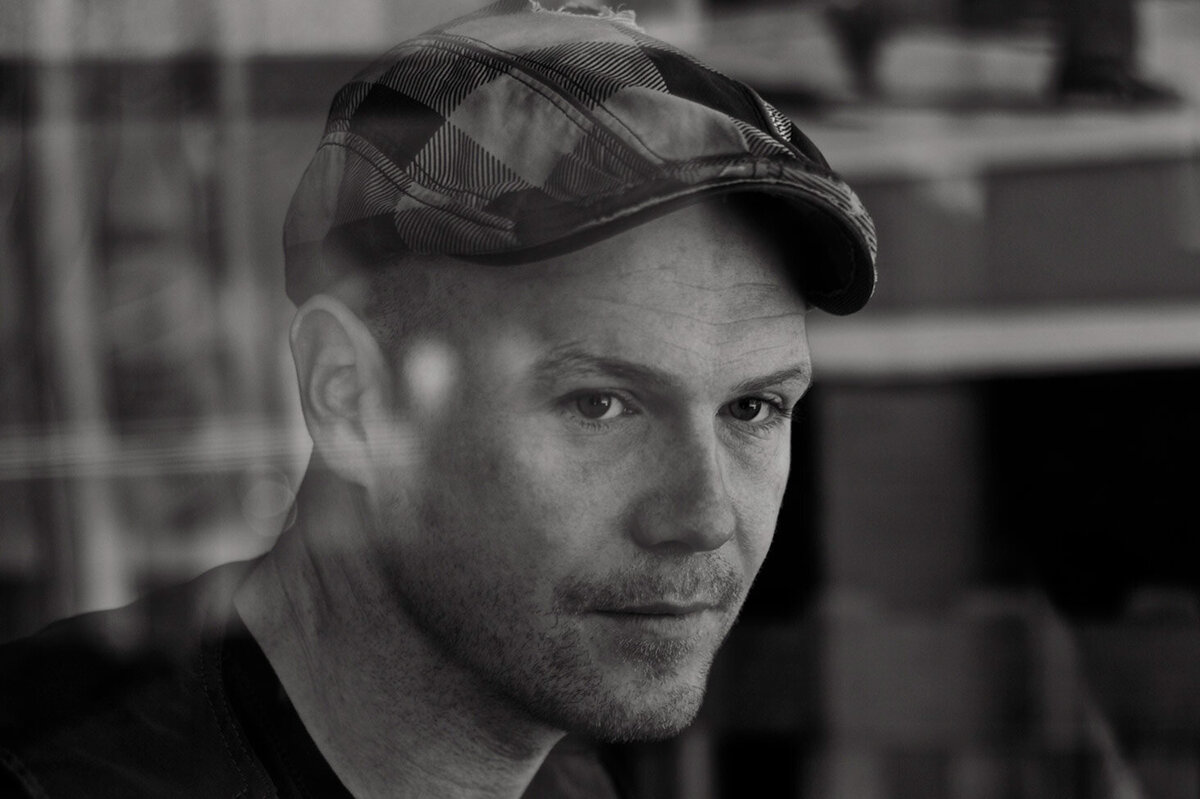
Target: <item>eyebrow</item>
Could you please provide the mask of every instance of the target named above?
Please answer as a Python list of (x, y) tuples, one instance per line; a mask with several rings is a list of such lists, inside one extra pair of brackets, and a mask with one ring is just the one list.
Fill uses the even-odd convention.
[(669, 388), (680, 387), (681, 381), (670, 375), (647, 366), (623, 359), (594, 355), (576, 347), (570, 346), (556, 349), (539, 359), (534, 366), (534, 375), (540, 383), (556, 378), (593, 376), (599, 374), (623, 379), (631, 382)]
[(734, 394), (751, 394), (763, 391), (770, 388), (791, 382), (799, 382), (803, 383), (801, 393), (807, 390), (812, 381), (812, 374), (811, 369), (807, 364), (788, 367), (766, 375), (749, 379), (738, 384), (734, 388)]
[[(635, 383), (663, 388), (679, 388), (683, 382), (679, 378), (648, 366), (623, 359), (595, 355), (573, 346), (555, 349), (541, 358), (534, 365), (533, 372), (538, 382), (547, 382), (552, 379), (601, 375), (609, 376)], [(750, 394), (793, 381), (802, 381), (806, 389), (812, 378), (811, 369), (807, 364), (798, 364), (764, 375), (750, 378), (735, 385), (733, 391), (737, 394)]]

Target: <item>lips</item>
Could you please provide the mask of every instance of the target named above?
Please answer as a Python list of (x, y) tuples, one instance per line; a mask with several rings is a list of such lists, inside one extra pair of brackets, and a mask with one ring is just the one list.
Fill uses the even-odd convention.
[(704, 600), (695, 600), (677, 601), (666, 600), (612, 608), (600, 608), (597, 612), (608, 614), (625, 614), (639, 616), (687, 616), (716, 608), (716, 603)]
[(643, 661), (648, 658), (665, 665), (678, 663), (694, 655), (703, 642), (713, 640), (725, 626), (723, 614), (717, 612), (718, 606), (706, 601), (640, 601), (636, 604), (596, 609), (589, 614), (604, 636), (605, 646), (625, 660)]

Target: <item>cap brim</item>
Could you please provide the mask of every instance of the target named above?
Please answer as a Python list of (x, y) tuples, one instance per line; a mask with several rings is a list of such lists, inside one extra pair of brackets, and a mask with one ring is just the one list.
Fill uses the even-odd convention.
[(780, 181), (736, 179), (724, 182), (715, 182), (630, 201), (617, 212), (607, 216), (589, 217), (568, 228), (560, 228), (547, 237), (544, 229), (539, 243), (498, 252), (449, 254), (458, 259), (481, 264), (512, 265), (542, 260), (572, 252), (685, 207), (711, 198), (738, 193), (762, 195), (778, 199), (783, 207), (782, 216), (791, 218), (786, 231), (777, 232), (799, 289), (810, 304), (833, 315), (847, 315), (860, 310), (871, 298), (875, 285), (874, 255), (872, 246), (846, 217), (845, 212), (800, 187)]

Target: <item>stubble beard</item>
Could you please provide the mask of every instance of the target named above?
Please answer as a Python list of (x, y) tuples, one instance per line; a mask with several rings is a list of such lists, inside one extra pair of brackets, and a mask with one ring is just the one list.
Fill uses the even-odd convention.
[[(691, 652), (690, 675), (677, 674), (686, 649), (698, 646), (694, 640), (657, 640), (634, 637), (615, 639), (608, 658), (597, 658), (585, 635), (581, 616), (567, 609), (539, 610), (509, 584), (486, 569), (469, 570), (479, 553), (457, 552), (452, 545), (419, 554), (385, 550), (377, 554), (397, 612), (408, 618), (446, 668), (467, 673), (479, 691), (493, 699), (495, 705), (548, 727), (613, 742), (662, 739), (676, 734), (693, 721), (702, 703), (709, 667), (720, 640), (709, 643), (710, 652)], [(438, 518), (423, 518), (424, 530), (446, 541), (454, 537), (439, 535)], [(612, 665), (624, 661), (625, 669)]]
[(693, 679), (676, 675), (682, 649), (691, 642), (616, 639), (613, 656), (630, 662), (632, 677), (624, 677), (611, 666), (595, 658), (574, 616), (558, 612), (546, 633), (520, 623), (521, 613), (483, 617), (479, 607), (518, 609), (511, 596), (499, 600), (494, 584), (474, 593), (471, 603), (438, 585), (399, 574), (395, 588), (409, 617), (446, 663), (467, 671), (484, 693), (516, 713), (548, 727), (613, 742), (662, 739), (677, 734), (694, 720), (702, 701), (712, 652), (704, 654), (705, 661)]

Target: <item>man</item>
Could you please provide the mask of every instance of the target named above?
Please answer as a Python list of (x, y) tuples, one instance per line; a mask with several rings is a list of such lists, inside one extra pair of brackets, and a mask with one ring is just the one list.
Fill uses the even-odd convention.
[(767, 551), (788, 474), (789, 413), (812, 380), (803, 326), (809, 305), (844, 314), (862, 307), (874, 286), (874, 235), (870, 217), (812, 144), (754, 92), (642, 33), (628, 16), (504, 0), (396, 48), (337, 94), (321, 144), (297, 191), (284, 229), (288, 293), (299, 307), (290, 335), (314, 456), (297, 500), (296, 523), (260, 561), (226, 567), (148, 601), (180, 608), (180, 623), (160, 636), (122, 636), (135, 607), (59, 624), (0, 655), (0, 683), (7, 685), (0, 754), (10, 785), (30, 796), (613, 796), (616, 786), (586, 750), (559, 743), (567, 731), (610, 741), (663, 737), (685, 728), (700, 706), (708, 668)]

